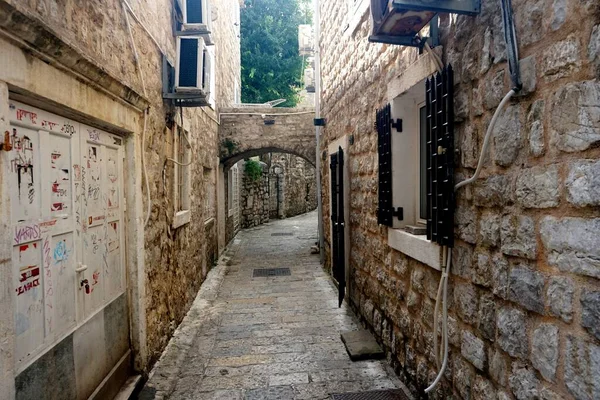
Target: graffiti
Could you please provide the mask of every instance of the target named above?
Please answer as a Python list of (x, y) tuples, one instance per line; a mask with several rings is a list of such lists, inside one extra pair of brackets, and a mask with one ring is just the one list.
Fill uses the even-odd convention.
[(39, 279), (40, 273), (40, 269), (38, 265), (33, 265), (20, 268), (20, 272), (19, 281), (20, 285), (16, 288), (17, 296), (23, 294), (40, 285)]
[(94, 286), (98, 284), (99, 283), (100, 275), (100, 271), (96, 270), (93, 274), (92, 277), (93, 281), (92, 286)]
[(78, 164), (74, 164), (73, 166), (74, 178), (75, 182), (77, 182), (81, 181), (81, 169), (79, 165)]
[(37, 121), (37, 114), (33, 112), (21, 109), (16, 109), (16, 114), (17, 120), (21, 121), (25, 118), (29, 118), (30, 120), (33, 124), (37, 124), (36, 119)]
[(52, 122), (51, 121), (43, 120), (41, 124), (42, 127), (45, 128), (49, 129), (51, 131), (57, 126), (60, 124)]
[(26, 241), (36, 240), (40, 239), (41, 234), (40, 225), (36, 224), (31, 225), (19, 226), (15, 227), (15, 231), (14, 238), (15, 244), (19, 244)]
[(69, 251), (67, 248), (66, 240), (62, 240), (57, 242), (54, 249), (53, 256), (55, 263), (56, 264), (62, 261), (66, 261), (68, 259), (69, 255)]
[(89, 139), (93, 141), (99, 142), (100, 140), (100, 134), (98, 131), (94, 130), (89, 130), (88, 128), (88, 131)]
[(71, 136), (76, 132), (75, 127), (69, 123), (67, 122), (65, 122), (65, 123), (61, 129), (61, 133), (62, 132)]
[(19, 136), (16, 128), (13, 128), (13, 133), (11, 137), (11, 144), (13, 148), (14, 157), (10, 162), (12, 172), (16, 172), (17, 176), (18, 194), (18, 199), (26, 198), (29, 205), (34, 203), (35, 196), (34, 177), (33, 154), (34, 149), (32, 140), (27, 135)]
[(101, 243), (101, 239), (98, 238), (96, 234), (92, 234), (91, 236), (92, 248), (92, 253), (95, 254), (96, 254), (98, 250)]
[(95, 200), (98, 200), (100, 195), (100, 187), (98, 186), (91, 186), (91, 184), (88, 188), (88, 190), (87, 194), (88, 198)]
[(42, 222), (39, 225), (41, 233), (46, 233), (56, 224), (57, 220), (55, 219), (51, 220), (50, 220)]
[[(47, 309), (53, 309), (53, 285), (51, 265), (51, 251), (49, 237), (46, 237), (43, 244), (43, 257), (44, 275), (45, 297), (45, 304)], [(53, 331), (52, 324), (52, 312), (46, 312), (46, 321), (49, 331)]]

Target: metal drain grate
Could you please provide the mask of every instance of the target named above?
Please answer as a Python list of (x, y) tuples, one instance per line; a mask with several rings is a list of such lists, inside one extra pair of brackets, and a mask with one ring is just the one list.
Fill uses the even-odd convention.
[(409, 400), (405, 393), (402, 390), (397, 389), (393, 390), (387, 390), (373, 391), (354, 393), (333, 394), (332, 397), (333, 400)]
[(287, 276), (291, 275), (291, 272), (289, 268), (268, 268), (264, 269), (254, 269), (253, 272), (253, 277), (264, 277), (283, 276)]
[(272, 233), (271, 236), (293, 236), (294, 234), (295, 233), (281, 232), (275, 232), (277, 233)]

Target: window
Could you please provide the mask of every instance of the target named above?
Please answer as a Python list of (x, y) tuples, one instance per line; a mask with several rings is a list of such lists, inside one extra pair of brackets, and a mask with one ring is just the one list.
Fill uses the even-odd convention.
[(174, 138), (174, 155), (173, 159), (174, 163), (174, 195), (175, 217), (173, 223), (174, 229), (190, 222), (191, 218), (190, 207), (190, 194), (191, 176), (190, 172), (191, 154), (191, 146), (188, 133), (182, 127), (176, 127)]
[(207, 222), (212, 219), (216, 217), (216, 186), (214, 170), (211, 168), (204, 167), (203, 173), (204, 177), (205, 187), (205, 200), (204, 204), (205, 214), (205, 221)]
[(419, 206), (418, 218), (417, 223), (426, 224), (427, 216), (427, 188), (426, 184), (427, 154), (426, 122), (426, 108), (423, 103), (419, 105), (419, 164), (418, 168), (419, 182), (418, 200), (417, 203)]
[(233, 181), (233, 177), (234, 173), (233, 168), (232, 168), (228, 170), (228, 198), (227, 196), (228, 204), (228, 215), (230, 218), (233, 214), (233, 200), (234, 192)]
[[(380, 223), (390, 226), (388, 230), (388, 244), (393, 248), (436, 269), (440, 269), (441, 259), (441, 244), (452, 246), (453, 214), (453, 153), (452, 78), (448, 68), (437, 82), (434, 90), (427, 91), (426, 79), (437, 72), (429, 54), (421, 55), (402, 75), (389, 83), (388, 90), (390, 117), (380, 122), (383, 109), (378, 112), (378, 128), (383, 125), (389, 132), (389, 144), (391, 159), (387, 158), (386, 143), (379, 149), (381, 162), (379, 183), (380, 197), (380, 209), (384, 210)], [(387, 178), (391, 174), (391, 186)]]
[(239, 173), (238, 164), (236, 163), (232, 168), (232, 183), (233, 205), (232, 203), (234, 222), (234, 230), (239, 227)]

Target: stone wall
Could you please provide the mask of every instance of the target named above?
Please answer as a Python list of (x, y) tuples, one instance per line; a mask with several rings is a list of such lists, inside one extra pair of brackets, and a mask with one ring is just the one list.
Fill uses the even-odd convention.
[(230, 108), (222, 110), (219, 134), (221, 161), (228, 167), (240, 160), (272, 152), (283, 152), (293, 154), (304, 158), (314, 165), (316, 160), (315, 155), (316, 146), (315, 129), (313, 125), (314, 108), (253, 108)]
[(315, 167), (302, 158), (290, 154), (276, 153), (270, 153), (261, 157), (261, 158), (267, 165), (269, 172), (270, 219), (291, 217), (305, 213), (313, 210), (317, 207), (316, 192), (316, 182)]
[[(600, 235), (600, 183), (600, 107), (600, 31), (598, 2), (571, 0), (553, 1), (525, 0), (513, 2), (524, 86), (523, 93), (512, 100), (498, 122), (483, 172), (476, 184), (458, 191), (452, 273), (450, 280), (449, 333), (450, 349), (449, 366), (440, 385), (430, 398), (493, 399), (600, 399), (600, 316)], [(387, 350), (392, 365), (416, 395), (432, 382), (437, 370), (433, 350), (433, 307), (441, 273), (387, 246), (388, 228), (377, 225), (377, 136), (373, 129), (375, 110), (393, 99), (387, 98), (389, 84), (419, 57), (416, 49), (368, 43), (369, 21), (365, 14), (356, 29), (348, 28), (344, 3), (322, 1), (320, 6), (321, 32), (322, 115), (326, 118), (321, 151), (342, 135), (354, 135), (348, 158), (350, 177), (350, 302)], [(444, 16), (441, 20), (443, 62), (452, 64), (455, 71), (455, 102), (457, 163), (456, 178), (458, 182), (473, 173), (487, 126), (496, 107), (510, 87), (501, 22), (500, 2), (482, 2), (482, 13), (475, 17), (459, 16), (455, 22)], [(329, 170), (326, 158), (322, 160), (325, 249), (329, 253)]]
[[(151, 2), (129, 1), (137, 18), (130, 17), (133, 39), (138, 49), (145, 88), (136, 67), (122, 4), (120, 0), (78, 2), (74, 0), (56, 1), (36, 0), (27, 1), (1, 0), (0, 4), (1, 26), (36, 50), (27, 50), (23, 53), (32, 60), (39, 55), (46, 63), (57, 67), (53, 73), (40, 76), (29, 75), (25, 80), (14, 74), (9, 65), (1, 63), (2, 77), (6, 69), (13, 88), (26, 90), (39, 97), (44, 97), (49, 85), (64, 73), (73, 76), (84, 86), (90, 85), (97, 91), (92, 95), (73, 86), (60, 88), (67, 98), (69, 109), (84, 114), (87, 110), (79, 110), (89, 101), (109, 95), (109, 102), (96, 102), (96, 109), (89, 113), (95, 122), (122, 128), (136, 127), (126, 139), (133, 142), (131, 149), (141, 149), (142, 114), (124, 125), (114, 115), (124, 119), (134, 107), (143, 108), (149, 103), (149, 112), (144, 147), (152, 205), (149, 225), (138, 236), (144, 238), (144, 250), (140, 260), (145, 260), (145, 277), (141, 278), (146, 312), (143, 322), (134, 321), (146, 337), (140, 340), (148, 357), (135, 365), (148, 368), (157, 360), (176, 327), (189, 309), (205, 274), (202, 269), (207, 263), (206, 257), (215, 258), (218, 251), (216, 225), (205, 227), (205, 197), (216, 193), (206, 193), (207, 184), (203, 176), (204, 167), (218, 171), (217, 113), (208, 107), (183, 109), (183, 122), (179, 117), (179, 111), (162, 100), (162, 55), (175, 65), (175, 48), (173, 0), (159, 0)], [(212, 1), (216, 17), (213, 28), (216, 58), (216, 105), (233, 104), (235, 83), (240, 81), (238, 28), (235, 24), (239, 0)], [(182, 125), (188, 131), (193, 153), (190, 205), (191, 221), (175, 230), (172, 226), (174, 215), (174, 165), (167, 160), (173, 157), (174, 125)], [(138, 191), (143, 186), (143, 181), (132, 173), (131, 185)], [(135, 169), (140, 172), (139, 155), (129, 154)], [(53, 106), (63, 104), (50, 96)], [(133, 224), (142, 222), (144, 217), (130, 220)], [(128, 204), (128, 211), (138, 209), (135, 204)], [(145, 205), (138, 204), (140, 210), (145, 209)], [(133, 236), (126, 239), (133, 243)]]
[(249, 228), (263, 224), (269, 221), (269, 197), (268, 170), (267, 165), (261, 162), (263, 173), (257, 180), (244, 172), (242, 175), (242, 186), (240, 195), (241, 229)]

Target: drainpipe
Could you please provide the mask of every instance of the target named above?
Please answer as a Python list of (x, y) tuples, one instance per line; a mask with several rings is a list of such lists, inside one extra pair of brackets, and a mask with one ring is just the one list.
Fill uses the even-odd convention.
[[(323, 211), (322, 204), (321, 181), (320, 137), (321, 129), (322, 127), (316, 126), (316, 182), (317, 190), (318, 212), (318, 231), (319, 241), (320, 261), (322, 265), (324, 262), (324, 247), (323, 224)], [(320, 15), (319, 10), (320, 4), (320, 0), (315, 0), (314, 22), (315, 34), (315, 90), (315, 118), (321, 118), (320, 107), (320, 91), (321, 87), (320, 66)]]

